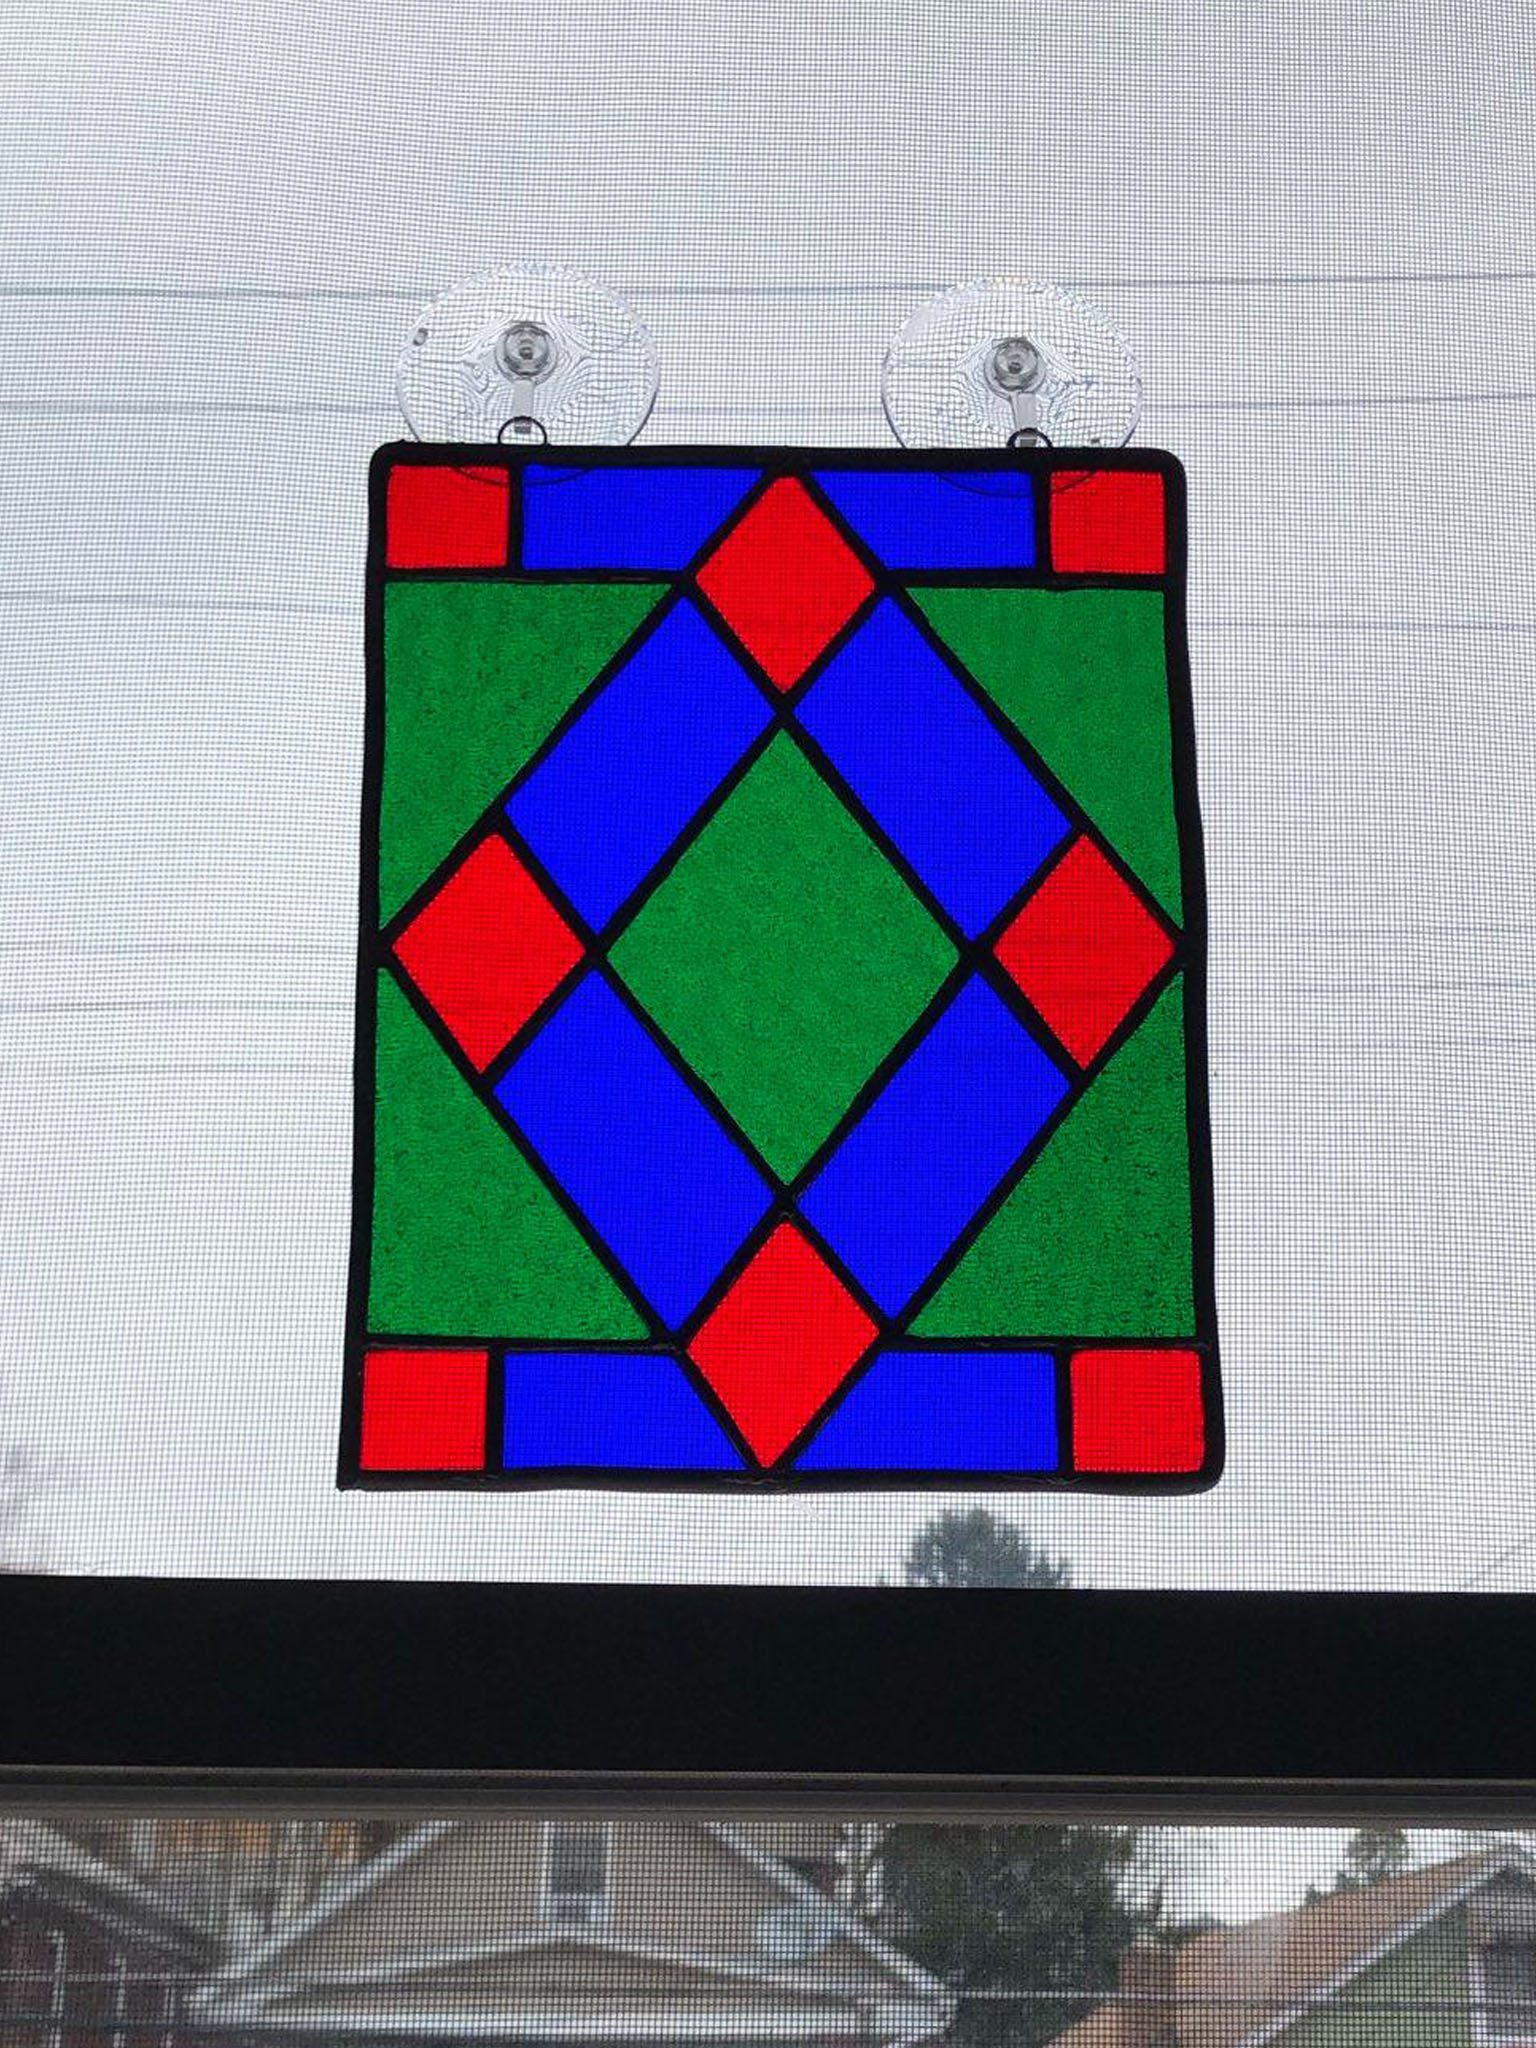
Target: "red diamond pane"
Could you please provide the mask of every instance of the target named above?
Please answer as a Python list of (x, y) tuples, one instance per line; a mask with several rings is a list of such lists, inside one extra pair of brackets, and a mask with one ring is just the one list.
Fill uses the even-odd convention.
[(798, 481), (782, 478), (770, 486), (698, 570), (698, 585), (735, 635), (780, 691), (791, 688), (870, 594), (873, 583), (862, 562)]
[(1079, 1065), (1088, 1066), (1172, 955), (1171, 938), (1093, 841), (1080, 835), (1029, 898), (994, 948), (1002, 965)]
[(865, 1353), (876, 1334), (875, 1325), (800, 1232), (789, 1224), (780, 1224), (761, 1247), (695, 1335), (688, 1351), (730, 1414), (755, 1457), (765, 1467), (779, 1458)]
[(394, 949), (398, 960), (476, 1070), (483, 1071), (583, 955), (582, 945), (503, 839), (494, 833), (480, 842), (398, 937)]

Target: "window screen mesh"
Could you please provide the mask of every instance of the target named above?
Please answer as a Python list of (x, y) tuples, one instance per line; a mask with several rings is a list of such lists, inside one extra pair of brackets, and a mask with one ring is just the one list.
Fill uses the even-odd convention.
[[(457, 2048), (495, 2041), (954, 2043), (956, 2048), (1063, 2043), (1069, 2048), (1229, 2048), (1244, 2044), (1530, 2043), (1536, 2020), (1536, 1885), (1526, 1837), (1397, 1830), (1156, 1829), (874, 1823), (825, 1819), (771, 1822), (245, 1820), (0, 1822), (0, 2034), (9, 2048), (391, 2048), (407, 2040)], [(561, 1878), (573, 1829), (589, 1834), (601, 1850), (581, 1871), (594, 1910), (573, 1919)]]
[[(1532, 1576), (1531, 912), (1532, 494), (1531, 17), (1525, 8), (1136, 6), (757, 8), (338, 4), (13, 0), (6, 12), (0, 239), (0, 663), (5, 667), (0, 1041), (5, 1346), (0, 1381), (0, 1540), (7, 1562), (65, 1572), (822, 1581), (1027, 1577), (1043, 1553), (1082, 1586), (1524, 1588)], [(399, 432), (390, 365), (420, 304), (484, 265), (533, 256), (579, 265), (625, 293), (656, 335), (663, 383), (646, 441), (884, 447), (880, 351), (923, 294), (974, 275), (1021, 270), (1090, 294), (1132, 340), (1148, 393), (1139, 441), (1183, 460), (1190, 490), (1190, 643), (1211, 911), (1210, 1039), (1218, 1293), (1230, 1455), (1219, 1488), (1194, 1500), (1027, 1499), (348, 1496), (333, 1487), (347, 1236), (367, 458)]]

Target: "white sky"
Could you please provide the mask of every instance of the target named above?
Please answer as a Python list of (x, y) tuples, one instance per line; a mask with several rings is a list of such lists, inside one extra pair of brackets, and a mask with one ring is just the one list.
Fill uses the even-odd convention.
[(1536, 1573), (1530, 873), (1536, 462), (1536, 163), (1527, 145), (1536, 20), (1528, 8), (1362, 5), (1046, 4), (1004, 19), (992, 6), (655, 5), (297, 4), (10, 0), (0, 70), (0, 717), (0, 1299), (0, 1392), (15, 1435), (61, 1463), (45, 1534), (60, 1562), (86, 1571), (863, 1581), (893, 1573), (928, 1497), (749, 1502), (336, 1494), (332, 1482), (344, 1280), (364, 464), (397, 432), (389, 368), (417, 302), (485, 263), (532, 255), (581, 263), (632, 297), (661, 346), (664, 396), (646, 438), (889, 444), (877, 405), (880, 349), (922, 292), (993, 269), (1023, 270), (1090, 290), (1132, 337), (1149, 391), (1141, 441), (1179, 453), (1192, 481), (1192, 641), (1212, 903), (1212, 1060), (1229, 1476), (1189, 1501), (1029, 1500), (1015, 1510), (1092, 1584), (1206, 1587), (1527, 1587)]

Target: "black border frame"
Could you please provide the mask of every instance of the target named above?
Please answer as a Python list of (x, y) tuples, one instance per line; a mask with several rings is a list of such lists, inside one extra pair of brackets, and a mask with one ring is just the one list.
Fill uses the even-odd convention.
[[(353, 1167), (338, 1485), (348, 1490), (524, 1492), (554, 1488), (735, 1497), (936, 1491), (994, 1494), (1057, 1491), (1141, 1497), (1202, 1492), (1219, 1481), (1226, 1455), (1214, 1270), (1213, 1166), (1209, 1100), (1207, 989), (1208, 918), (1186, 617), (1187, 511), (1184, 470), (1174, 456), (1154, 449), (917, 450), (728, 445), (562, 448), (397, 442), (379, 448), (370, 465), (365, 648), (366, 684), (353, 1072)], [(388, 582), (662, 585), (670, 607), (721, 536), (712, 531), (682, 570), (525, 571), (520, 565), (520, 492), (510, 491), (504, 563), (479, 569), (389, 569), (386, 560), (386, 490), (397, 467), (459, 468), (479, 475), (569, 464), (571, 470), (684, 466), (758, 471), (745, 499), (731, 508), (724, 531), (781, 476), (795, 474), (850, 544), (871, 580), (872, 591), (788, 693), (759, 678), (775, 717), (622, 913), (620, 929), (764, 747), (817, 675), (881, 597), (891, 597), (993, 719), (997, 714), (907, 597), (908, 588), (1150, 589), (1161, 595), (1183, 919), (1178, 927), (1111, 847), (1110, 860), (1174, 945), (1166, 963), (898, 1319), (903, 1331), (881, 1339), (768, 1471), (635, 1470), (605, 1467), (504, 1467), (497, 1446), (506, 1350), (636, 1351), (673, 1357), (730, 1439), (749, 1457), (735, 1424), (686, 1353), (687, 1339), (774, 1221), (775, 1209), (751, 1234), (679, 1334), (665, 1333), (628, 1277), (485, 1089), (567, 990), (562, 982), (483, 1073), (477, 1074), (406, 977), (392, 967), (391, 945), (465, 845), (503, 827), (499, 795), (406, 901), (381, 921), (377, 856), (384, 758), (384, 602)], [(1103, 1065), (1181, 975), (1195, 1319), (1190, 1338), (1048, 1333), (1003, 1339), (916, 1339), (904, 1326), (953, 1266)], [(461, 1076), (521, 1151), (651, 1329), (647, 1339), (586, 1345), (486, 1332), (370, 1336), (366, 1323), (372, 1208), (377, 975), (392, 970), (396, 985)], [(889, 1351), (1027, 1350), (1051, 1356), (1058, 1424), (1059, 1463), (1050, 1471), (795, 1469), (795, 1457), (870, 1364)], [(1033, 480), (1034, 564), (1030, 570), (893, 571), (878, 560), (806, 475), (812, 469), (960, 474), (1012, 470)], [(1204, 1456), (1195, 1470), (1177, 1473), (1079, 1473), (1072, 1464), (1070, 1376), (1074, 1354), (1110, 1349), (1193, 1352), (1199, 1364)], [(480, 1469), (400, 1472), (364, 1469), (360, 1456), (363, 1366), (367, 1352), (413, 1349), (484, 1356), (487, 1445)], [(1056, 571), (1051, 552), (1052, 479), (1061, 474), (1106, 470), (1155, 474), (1162, 480), (1165, 563), (1157, 575)], [(1017, 902), (970, 942), (868, 815), (863, 822), (960, 951), (955, 977), (980, 964)], [(528, 848), (515, 847), (620, 997), (654, 1037), (659, 1034), (605, 970), (611, 933), (600, 942)], [(1077, 828), (1101, 834), (1033, 748), (1004, 735)], [(521, 782), (630, 649), (627, 640), (520, 770)], [(854, 1101), (862, 1101), (945, 1000), (948, 981)], [(889, 1322), (827, 1245), (811, 1233), (823, 1256), (872, 1319)], [(709, 1106), (760, 1168), (755, 1147), (718, 1101)], [(790, 1185), (800, 1184), (837, 1142), (846, 1116)], [(1047, 870), (1074, 841), (1071, 834), (1046, 859)], [(748, 651), (732, 645), (749, 673), (758, 667)]]

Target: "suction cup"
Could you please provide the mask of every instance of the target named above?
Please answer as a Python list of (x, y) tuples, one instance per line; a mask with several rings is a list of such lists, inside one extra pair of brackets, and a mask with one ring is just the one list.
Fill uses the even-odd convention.
[(581, 274), (553, 264), (527, 263), (478, 274), (439, 297), (422, 311), (396, 364), (396, 393), (411, 430), (420, 440), (618, 446), (635, 438), (656, 400), (658, 363), (650, 333), (620, 298)]
[(1022, 278), (994, 278), (945, 291), (924, 302), (901, 328), (886, 351), (881, 397), (892, 428), (902, 444), (915, 447), (1118, 446), (1129, 440), (1140, 416), (1143, 387), (1129, 343), (1096, 307), (1062, 288)]

